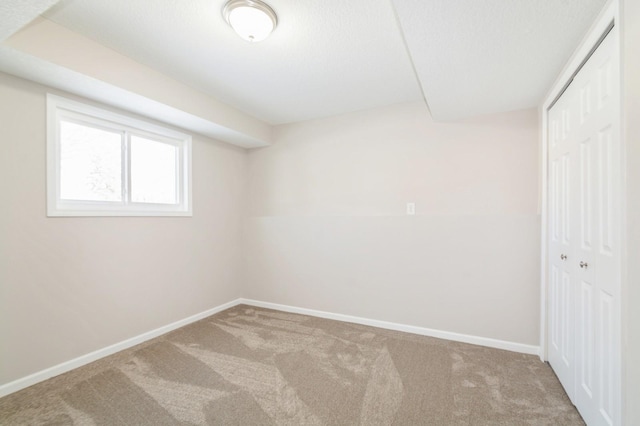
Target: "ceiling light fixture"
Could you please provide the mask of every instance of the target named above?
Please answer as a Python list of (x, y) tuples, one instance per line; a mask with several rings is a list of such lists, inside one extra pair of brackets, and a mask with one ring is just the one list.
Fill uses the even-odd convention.
[(223, 15), (225, 19), (238, 35), (249, 42), (258, 42), (266, 39), (275, 28), (277, 24), (277, 16), (271, 7), (265, 3), (259, 0), (229, 0), (223, 8)]

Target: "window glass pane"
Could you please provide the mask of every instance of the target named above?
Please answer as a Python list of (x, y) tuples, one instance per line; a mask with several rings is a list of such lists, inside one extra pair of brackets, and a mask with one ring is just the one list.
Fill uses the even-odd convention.
[(176, 190), (177, 186), (176, 169), (178, 152), (176, 146), (132, 135), (131, 140), (131, 202), (167, 204), (178, 204)]
[(61, 199), (72, 200), (100, 201), (122, 201), (121, 170), (121, 142), (122, 138), (120, 133), (105, 130), (65, 121), (60, 121), (60, 134), (61, 163), (60, 167), (61, 181), (60, 195)]

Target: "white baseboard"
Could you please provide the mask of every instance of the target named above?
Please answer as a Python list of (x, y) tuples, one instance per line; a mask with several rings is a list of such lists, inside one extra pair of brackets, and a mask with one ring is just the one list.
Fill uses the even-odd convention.
[(530, 345), (482, 337), (468, 335), (396, 323), (321, 311), (248, 299), (240, 298), (211, 309), (101, 349), (81, 356), (0, 386), (0, 398), (38, 383), (131, 347), (227, 309), (242, 304), (300, 314), (371, 326), (386, 329), (433, 337), (511, 351), (521, 353), (539, 355), (539, 347)]
[(483, 337), (462, 334), (396, 323), (353, 316), (284, 305), (273, 303), (241, 298), (239, 302), (246, 305), (277, 310), (342, 321), (409, 333), (455, 341), (511, 351), (526, 354), (539, 355), (539, 346), (530, 345), (507, 341)]
[(237, 299), (232, 301), (208, 310), (134, 337), (73, 359), (0, 386), (0, 397), (13, 393), (50, 378), (64, 373), (115, 353), (129, 348), (184, 326), (232, 307), (238, 305), (241, 299)]

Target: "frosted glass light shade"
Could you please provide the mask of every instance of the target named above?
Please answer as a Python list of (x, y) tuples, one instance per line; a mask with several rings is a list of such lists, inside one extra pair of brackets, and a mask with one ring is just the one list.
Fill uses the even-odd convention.
[(229, 24), (240, 37), (250, 42), (258, 42), (266, 39), (275, 28), (277, 24), (277, 18), (275, 13), (268, 5), (261, 1), (257, 0), (231, 0), (225, 6), (222, 13)]

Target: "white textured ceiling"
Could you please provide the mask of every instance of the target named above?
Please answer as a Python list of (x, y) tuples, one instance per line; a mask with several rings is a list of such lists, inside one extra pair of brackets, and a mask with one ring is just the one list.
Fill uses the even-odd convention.
[(0, 42), (4, 40), (37, 17), (46, 10), (59, 1), (57, 0), (2, 0), (0, 3)]
[(279, 24), (272, 36), (262, 43), (250, 44), (236, 36), (222, 18), (221, 11), (225, 0), (62, 0), (44, 16), (236, 108), (272, 124), (293, 122), (425, 98), (435, 119), (451, 120), (470, 116), (532, 107), (538, 104), (604, 4), (606, 0), (267, 0), (278, 14)]
[(482, 114), (528, 108), (538, 105), (604, 5), (606, 0), (393, 0), (415, 68), (434, 119), (451, 120)]
[(226, 0), (63, 0), (45, 15), (48, 19), (91, 38), (254, 116), (273, 124), (298, 121), (394, 103), (421, 100), (422, 96), (398, 28), (391, 3), (387, 0), (267, 0), (278, 15), (278, 28), (265, 42), (250, 44), (239, 38), (224, 21), (221, 11)]

